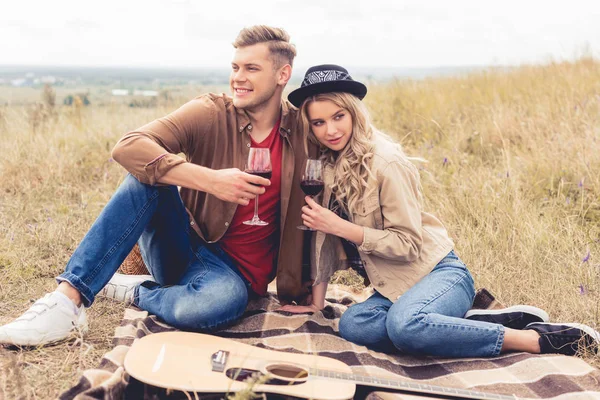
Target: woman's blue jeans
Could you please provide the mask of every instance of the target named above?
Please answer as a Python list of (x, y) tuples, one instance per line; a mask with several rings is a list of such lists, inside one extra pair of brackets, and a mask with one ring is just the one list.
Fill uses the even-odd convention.
[(64, 273), (57, 277), (57, 281), (67, 281), (81, 293), (84, 306), (89, 307), (93, 302), (96, 295), (108, 282), (137, 242), (140, 247), (142, 258), (156, 282), (147, 281), (135, 287), (134, 304), (177, 328), (189, 330), (210, 330), (233, 322), (242, 315), (248, 303), (249, 285), (228, 256), (218, 245), (205, 244), (190, 227), (190, 221), (176, 186), (151, 186), (142, 183), (129, 174), (103, 210), (73, 254)]
[(475, 294), (472, 276), (464, 264), (452, 250), (431, 272), (404, 294), (394, 303), (377, 292), (364, 302), (353, 305), (342, 315), (339, 324), (339, 334), (347, 340), (376, 350), (390, 353), (398, 351), (409, 354), (445, 357), (484, 357), (497, 356), (500, 352), (504, 339), (504, 329), (502, 325), (464, 319), (465, 313), (471, 308)]

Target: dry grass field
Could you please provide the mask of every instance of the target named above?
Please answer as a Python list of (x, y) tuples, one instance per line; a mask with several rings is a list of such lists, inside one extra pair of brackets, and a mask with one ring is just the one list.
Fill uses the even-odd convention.
[[(553, 321), (582, 322), (600, 328), (600, 61), (584, 58), (575, 62), (514, 69), (510, 72), (492, 70), (463, 77), (393, 82), (383, 85), (371, 85), (366, 101), (376, 125), (399, 140), (410, 155), (425, 157), (427, 163), (419, 163), (428, 209), (444, 221), (456, 243), (456, 249), (472, 271), (478, 286), (487, 288), (506, 304), (528, 303), (548, 310)], [(47, 97), (46, 105), (0, 106), (0, 324), (8, 322), (55, 285), (53, 278), (63, 270), (68, 258), (124, 176), (124, 171), (110, 159), (110, 150), (122, 134), (170, 111), (176, 104), (147, 108), (132, 108), (117, 104), (83, 106), (51, 106)], [(53, 398), (77, 381), (82, 370), (97, 366), (102, 354), (110, 348), (111, 336), (120, 319), (124, 307), (101, 299), (89, 311), (91, 333), (70, 343), (24, 351), (0, 348), (0, 397), (15, 399)], [(585, 356), (593, 365), (600, 366), (598, 356)], [(339, 281), (353, 281), (348, 277), (340, 277)]]

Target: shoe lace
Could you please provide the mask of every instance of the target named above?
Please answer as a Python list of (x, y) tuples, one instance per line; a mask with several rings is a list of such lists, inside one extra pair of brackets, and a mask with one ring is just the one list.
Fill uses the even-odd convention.
[(570, 347), (572, 350), (576, 350), (579, 346), (579, 343), (585, 334), (577, 329), (567, 328), (557, 332), (547, 333), (544, 335), (548, 344), (554, 349), (557, 350), (565, 349)]

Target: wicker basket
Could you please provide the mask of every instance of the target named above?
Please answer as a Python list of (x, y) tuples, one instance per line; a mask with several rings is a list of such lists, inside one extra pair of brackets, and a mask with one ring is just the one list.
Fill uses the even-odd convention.
[(138, 244), (136, 243), (129, 255), (126, 258), (120, 267), (118, 271), (123, 274), (132, 275), (145, 275), (149, 274), (148, 270), (145, 265), (143, 260), (141, 254)]

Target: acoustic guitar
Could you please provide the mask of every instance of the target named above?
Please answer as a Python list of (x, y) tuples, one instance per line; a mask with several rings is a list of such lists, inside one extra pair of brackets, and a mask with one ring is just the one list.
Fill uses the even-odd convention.
[(162, 388), (188, 392), (209, 393), (228, 393), (248, 390), (248, 377), (255, 380), (252, 390), (258, 393), (270, 393), (311, 399), (338, 400), (353, 398), (357, 385), (365, 385), (406, 394), (410, 399), (414, 396), (439, 399), (480, 399), (513, 400), (517, 397), (423, 384), (408, 380), (370, 376), (353, 373), (349, 366), (338, 360), (322, 356), (290, 353), (270, 350), (210, 335), (184, 332), (165, 332), (146, 336), (134, 342), (125, 358), (124, 367), (132, 377), (142, 382)]

